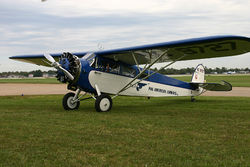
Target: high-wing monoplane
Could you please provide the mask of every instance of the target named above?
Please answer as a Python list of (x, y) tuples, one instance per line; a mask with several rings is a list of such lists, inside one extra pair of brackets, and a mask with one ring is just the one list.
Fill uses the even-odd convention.
[[(161, 97), (170, 96), (191, 96), (191, 100), (194, 100), (194, 96), (198, 96), (207, 90), (214, 91), (228, 91), (232, 90), (231, 84), (225, 81), (221, 83), (205, 83), (205, 69), (203, 65), (198, 65), (195, 70), (192, 77), (191, 82), (185, 82), (157, 73), (162, 69), (166, 68), (178, 61), (230, 56), (238, 55), (250, 52), (250, 38), (239, 36), (215, 36), (211, 37), (207, 37), (176, 41), (140, 46), (110, 50), (105, 50), (93, 52), (70, 53), (56, 54), (27, 55), (10, 57), (10, 59), (31, 63), (44, 66), (51, 66), (57, 69), (57, 79), (61, 82), (68, 83), (68, 89), (72, 91), (64, 96), (63, 101), (63, 106), (65, 110), (72, 110), (79, 109), (80, 101), (90, 99), (82, 97), (89, 93), (91, 98), (95, 99), (95, 105), (96, 111), (101, 112), (109, 111), (112, 107), (112, 99), (120, 95), (127, 96)], [(166, 62), (165, 66), (156, 71), (149, 70), (156, 63), (161, 63)]]

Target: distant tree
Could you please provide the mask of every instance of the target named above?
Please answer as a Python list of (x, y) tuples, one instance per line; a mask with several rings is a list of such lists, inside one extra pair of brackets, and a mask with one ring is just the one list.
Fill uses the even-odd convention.
[(53, 70), (50, 70), (49, 69), (48, 74), (53, 75), (51, 74), (56, 74), (57, 72)]
[(40, 70), (35, 70), (37, 71), (33, 71), (32, 73), (34, 77), (42, 77), (43, 76), (43, 72)]

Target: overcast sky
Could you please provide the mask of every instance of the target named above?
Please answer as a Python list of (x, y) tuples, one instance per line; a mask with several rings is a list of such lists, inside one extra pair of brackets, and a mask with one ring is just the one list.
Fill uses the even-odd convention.
[[(111, 49), (139, 45), (156, 43), (197, 37), (201, 37), (215, 35), (238, 35), (250, 37), (250, 0), (209, 0), (205, 1), (197, 0), (105, 0), (48, 0), (44, 2), (40, 0), (0, 0), (0, 72), (7, 71), (27, 71), (40, 69), (44, 70), (49, 68), (42, 68), (36, 65), (13, 61), (7, 58), (14, 55), (53, 53), (61, 53), (65, 51), (72, 52), (78, 52), (98, 50), (101, 46), (105, 49)], [(221, 59), (200, 60), (177, 63), (171, 67), (177, 68), (186, 67), (194, 67), (199, 63), (203, 63), (205, 66), (213, 68), (218, 67), (250, 67), (250, 54), (246, 54), (238, 57), (229, 57)]]

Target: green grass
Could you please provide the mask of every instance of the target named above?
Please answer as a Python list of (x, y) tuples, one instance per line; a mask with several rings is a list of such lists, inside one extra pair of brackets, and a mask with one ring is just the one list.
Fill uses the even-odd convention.
[(55, 78), (27, 78), (23, 79), (0, 79), (0, 83), (25, 83), (40, 84), (56, 84), (61, 83)]
[(94, 100), (82, 101), (79, 111), (63, 111), (61, 104), (61, 96), (12, 96), (8, 97), (0, 97), (0, 166), (47, 166), (68, 166), (141, 166), (158, 166), (199, 166), (204, 167), (209, 166), (213, 167), (234, 166), (244, 167), (250, 165), (250, 98), (236, 97), (198, 97), (196, 102), (192, 103), (188, 97), (160, 98), (152, 98), (150, 101), (144, 98), (130, 97), (119, 97), (113, 100), (114, 105), (112, 111), (108, 113), (98, 113), (94, 111)]
[[(206, 79), (207, 82), (217, 83), (222, 81), (223, 80), (228, 82), (232, 84), (233, 87), (250, 87), (250, 75), (222, 75), (224, 76), (217, 75), (219, 76), (213, 75), (206, 75), (205, 79)], [(175, 76), (174, 78), (178, 79), (183, 81), (190, 82), (191, 78), (191, 76)]]

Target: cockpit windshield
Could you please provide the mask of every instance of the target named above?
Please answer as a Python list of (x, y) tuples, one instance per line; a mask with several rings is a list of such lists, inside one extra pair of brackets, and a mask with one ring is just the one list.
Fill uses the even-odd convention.
[(92, 66), (95, 60), (96, 55), (93, 53), (87, 53), (83, 58), (87, 61), (89, 62), (90, 66)]

